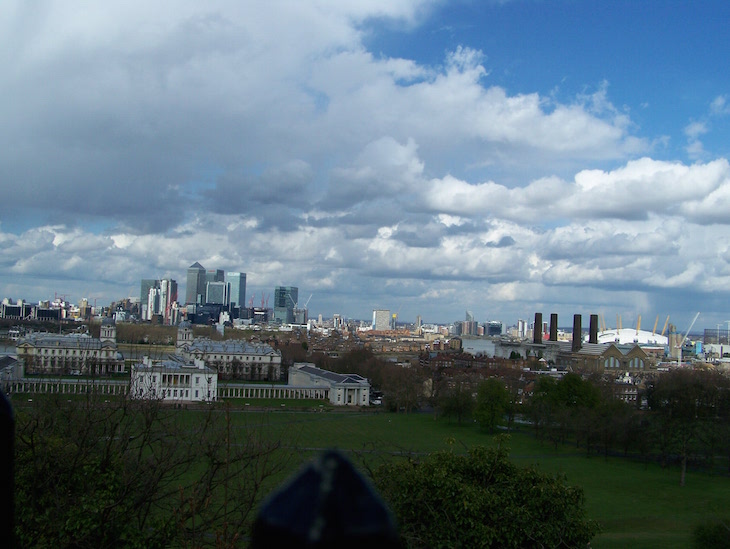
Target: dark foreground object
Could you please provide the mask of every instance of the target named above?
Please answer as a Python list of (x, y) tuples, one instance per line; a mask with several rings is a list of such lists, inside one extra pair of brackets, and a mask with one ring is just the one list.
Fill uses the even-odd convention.
[(2, 390), (0, 390), (0, 547), (7, 548), (15, 547), (13, 522), (14, 510), (14, 488), (13, 484), (14, 472), (13, 464), (14, 456), (14, 416), (11, 404)]
[(354, 549), (367, 548), (387, 549), (400, 547), (397, 528), (389, 510), (367, 481), (356, 471), (350, 462), (337, 452), (329, 451), (305, 468), (279, 490), (270, 496), (262, 506), (253, 528), (252, 549), (278, 546), (289, 547)]

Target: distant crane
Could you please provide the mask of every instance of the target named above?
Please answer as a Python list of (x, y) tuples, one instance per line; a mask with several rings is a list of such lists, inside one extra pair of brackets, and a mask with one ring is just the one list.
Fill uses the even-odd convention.
[(682, 361), (682, 347), (696, 321), (700, 314), (699, 311), (695, 316), (692, 322), (686, 332), (684, 336), (678, 346), (678, 361), (677, 363), (678, 367), (681, 367)]

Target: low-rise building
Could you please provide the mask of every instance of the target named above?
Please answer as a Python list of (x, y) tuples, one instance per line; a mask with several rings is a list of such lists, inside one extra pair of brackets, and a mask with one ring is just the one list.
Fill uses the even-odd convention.
[(101, 327), (100, 339), (96, 339), (86, 334), (70, 334), (66, 335), (46, 333), (32, 333), (18, 340), (16, 346), (16, 355), (23, 363), (26, 374), (106, 375), (124, 372), (124, 359), (117, 349), (116, 336), (116, 327), (113, 319), (104, 317)]
[(321, 369), (310, 363), (294, 363), (289, 370), (289, 376), (288, 385), (296, 387), (329, 387), (329, 400), (334, 405), (357, 406), (368, 406), (370, 401), (370, 384), (368, 380), (356, 374), (340, 374)]
[(281, 376), (281, 367), (282, 357), (281, 352), (264, 343), (251, 343), (241, 340), (229, 340), (217, 341), (206, 338), (192, 338), (192, 325), (188, 322), (182, 322), (178, 328), (177, 349), (177, 354), (187, 360), (203, 360), (206, 365), (217, 370), (221, 378), (257, 381), (279, 381)]
[(166, 359), (155, 361), (145, 356), (142, 362), (132, 367), (129, 397), (136, 399), (158, 399), (163, 401), (180, 402), (209, 402), (217, 400), (217, 390), (218, 374), (214, 369), (207, 367), (202, 360), (186, 360), (181, 357), (173, 355)]

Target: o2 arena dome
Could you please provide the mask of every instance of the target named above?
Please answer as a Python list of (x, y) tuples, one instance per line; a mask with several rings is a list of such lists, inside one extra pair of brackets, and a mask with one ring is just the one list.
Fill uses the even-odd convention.
[(618, 329), (611, 329), (602, 331), (598, 333), (598, 343), (637, 344), (641, 345), (664, 346), (668, 345), (668, 337), (654, 332), (643, 330), (638, 330), (635, 328), (622, 328)]

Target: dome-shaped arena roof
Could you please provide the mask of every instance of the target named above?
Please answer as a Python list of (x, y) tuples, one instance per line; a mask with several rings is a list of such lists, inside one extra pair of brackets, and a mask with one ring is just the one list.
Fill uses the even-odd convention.
[(634, 328), (623, 328), (621, 329), (615, 329), (607, 330), (598, 333), (598, 343), (610, 343), (627, 344), (636, 343), (640, 345), (649, 345), (664, 346), (668, 344), (668, 337), (656, 333), (643, 330), (637, 330)]

